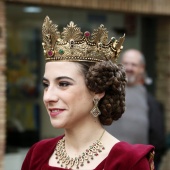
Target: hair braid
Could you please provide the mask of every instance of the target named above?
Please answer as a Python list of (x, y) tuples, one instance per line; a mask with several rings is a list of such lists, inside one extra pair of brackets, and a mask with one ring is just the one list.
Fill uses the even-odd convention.
[(108, 61), (104, 61), (95, 64), (90, 67), (89, 70), (86, 75), (86, 83), (88, 88), (96, 93), (98, 93), (105, 92), (105, 96), (100, 100), (99, 105), (99, 110), (100, 108), (102, 114), (98, 117), (103, 125), (109, 125), (111, 124), (113, 120), (118, 120), (122, 115), (125, 109), (125, 94), (126, 76), (125, 71), (122, 65), (113, 64)]

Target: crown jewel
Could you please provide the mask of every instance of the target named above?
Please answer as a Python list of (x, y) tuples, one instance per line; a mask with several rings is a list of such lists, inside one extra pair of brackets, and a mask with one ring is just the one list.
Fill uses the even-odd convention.
[(71, 21), (67, 26), (68, 27), (63, 28), (63, 32), (60, 33), (58, 30), (58, 25), (53, 24), (49, 17), (47, 16), (44, 21), (42, 28), (43, 43), (42, 43), (44, 51), (44, 54), (46, 58), (47, 63), (49, 61), (55, 61), (59, 60), (68, 61), (78, 61), (97, 62), (110, 60), (114, 63), (118, 57), (119, 54), (123, 47), (122, 45), (124, 41), (125, 37), (125, 35), (117, 40), (113, 37), (108, 42), (108, 32), (106, 28), (102, 25), (96, 29), (94, 29), (92, 34), (89, 34), (91, 33), (87, 31), (83, 33), (82, 33), (80, 28)]

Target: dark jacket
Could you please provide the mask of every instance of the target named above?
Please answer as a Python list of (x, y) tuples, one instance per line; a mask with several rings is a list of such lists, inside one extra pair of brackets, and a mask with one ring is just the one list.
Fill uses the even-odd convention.
[(147, 98), (148, 98), (149, 112), (149, 144), (151, 144), (155, 146), (155, 164), (159, 164), (160, 160), (161, 162), (161, 157), (162, 157), (166, 149), (165, 134), (165, 127), (164, 114), (164, 110), (162, 104), (155, 99), (152, 95), (148, 93)]

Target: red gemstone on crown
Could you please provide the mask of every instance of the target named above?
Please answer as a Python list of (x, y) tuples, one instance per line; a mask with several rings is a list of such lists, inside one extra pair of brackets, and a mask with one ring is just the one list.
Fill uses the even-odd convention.
[(87, 31), (84, 33), (85, 37), (89, 37), (90, 36), (90, 32), (88, 31)]
[(48, 53), (49, 56), (53, 56), (54, 52), (51, 50), (49, 50)]

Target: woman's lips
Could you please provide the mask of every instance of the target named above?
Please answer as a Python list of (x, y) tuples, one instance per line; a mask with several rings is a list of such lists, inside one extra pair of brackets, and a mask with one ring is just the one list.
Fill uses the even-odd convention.
[(60, 114), (65, 110), (63, 109), (50, 109), (50, 115), (51, 117), (55, 117)]

